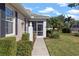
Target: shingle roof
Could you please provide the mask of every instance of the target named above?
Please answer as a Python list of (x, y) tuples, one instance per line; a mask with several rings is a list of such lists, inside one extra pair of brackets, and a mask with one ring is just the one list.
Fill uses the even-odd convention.
[(10, 5), (11, 5), (17, 9), (19, 11), (25, 16), (28, 16), (29, 18), (29, 16), (25, 8), (19, 3), (10, 3)]
[(25, 10), (28, 11), (28, 15), (29, 14), (31, 18), (44, 18), (48, 19), (49, 17), (50, 16), (46, 16), (38, 14), (32, 13), (32, 11), (28, 9)]

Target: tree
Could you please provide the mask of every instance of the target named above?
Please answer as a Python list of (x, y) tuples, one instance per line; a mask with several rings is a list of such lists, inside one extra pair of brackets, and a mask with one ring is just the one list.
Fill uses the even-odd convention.
[(52, 27), (51, 22), (51, 20), (49, 19), (47, 19), (47, 28), (51, 28)]
[(70, 8), (74, 7), (76, 7), (74, 8), (79, 10), (79, 3), (70, 3), (69, 2), (68, 7), (72, 7)]
[(58, 28), (59, 31), (63, 26), (64, 24), (64, 18), (66, 18), (62, 15), (60, 15), (56, 17), (51, 17), (49, 22), (53, 29)]
[(70, 8), (74, 7), (79, 6), (79, 3), (72, 3), (68, 4), (68, 7), (72, 7)]
[(64, 26), (67, 28), (71, 28), (74, 23), (75, 23), (75, 19), (74, 19), (70, 17), (66, 18), (65, 19), (64, 24), (65, 22)]
[(79, 20), (76, 20), (75, 23), (78, 24), (79, 24)]
[[(69, 6), (67, 7), (72, 7), (70, 8), (74, 7), (77, 7), (79, 10), (79, 3), (71, 3), (67, 5)], [(73, 23), (78, 24), (79, 24), (79, 21), (76, 21)]]
[(66, 28), (70, 29), (74, 23), (76, 21), (72, 18), (70, 17), (64, 18), (66, 17), (62, 15), (58, 15), (60, 16), (52, 17), (47, 21), (48, 28), (49, 27), (50, 27), (54, 29), (54, 31), (56, 27), (58, 30), (63, 30), (61, 29)]

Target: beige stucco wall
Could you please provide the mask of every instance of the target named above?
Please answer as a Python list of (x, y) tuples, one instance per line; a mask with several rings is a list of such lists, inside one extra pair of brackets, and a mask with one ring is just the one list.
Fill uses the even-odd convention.
[[(25, 25), (23, 24), (25, 23), (24, 20), (24, 15), (23, 17), (22, 13), (18, 12), (20, 11), (18, 10), (14, 7), (9, 4), (6, 4), (6, 7), (8, 7), (12, 9), (13, 11), (14, 9), (14, 13), (13, 22), (13, 34), (11, 35), (12, 34), (8, 35), (11, 36), (13, 35), (14, 36), (16, 37), (16, 41), (22, 40), (21, 39), (22, 35), (25, 31), (24, 30)], [(17, 32), (18, 30), (17, 34), (17, 36), (15, 32), (16, 32), (15, 29), (16, 28), (15, 21), (15, 11), (17, 11), (18, 15), (18, 26), (17, 26), (18, 28)]]
[(18, 40), (21, 40), (22, 35), (25, 31), (24, 30), (24, 25), (25, 21), (24, 23), (24, 18), (19, 12), (18, 17), (19, 17), (18, 20), (18, 32), (16, 36), (18, 42)]

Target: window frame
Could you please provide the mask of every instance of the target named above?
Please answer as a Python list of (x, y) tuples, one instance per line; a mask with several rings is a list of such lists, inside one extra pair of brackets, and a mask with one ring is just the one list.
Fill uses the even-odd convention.
[[(13, 26), (13, 20), (14, 14), (14, 10), (10, 7), (6, 6), (5, 9), (5, 23), (6, 21), (12, 23), (12, 28)], [(13, 16), (10, 17), (12, 20), (7, 20), (7, 18), (10, 18), (8, 17), (7, 17), (6, 12), (6, 8), (7, 8), (13, 12)], [(5, 36), (10, 36), (14, 35), (13, 30), (13, 28), (12, 29), (12, 33), (6, 33), (5, 31)], [(6, 25), (5, 24), (5, 26), (6, 26)], [(5, 30), (6, 32), (6, 29)]]

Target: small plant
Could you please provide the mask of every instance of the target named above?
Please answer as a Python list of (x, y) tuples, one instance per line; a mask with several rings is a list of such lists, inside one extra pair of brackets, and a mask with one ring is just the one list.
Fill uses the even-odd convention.
[(55, 38), (56, 39), (60, 37), (59, 32), (57, 31), (51, 30), (47, 30), (47, 37), (51, 38)]
[(36, 33), (33, 33), (33, 44), (34, 44), (36, 37)]
[(59, 39), (58, 38), (60, 37), (59, 32), (56, 32), (56, 31), (52, 33), (51, 38)]
[(45, 36), (50, 37), (51, 37), (51, 35), (53, 31), (54, 30), (47, 30), (47, 35)]
[(79, 31), (78, 33), (74, 33), (74, 37), (75, 36), (79, 37)]

